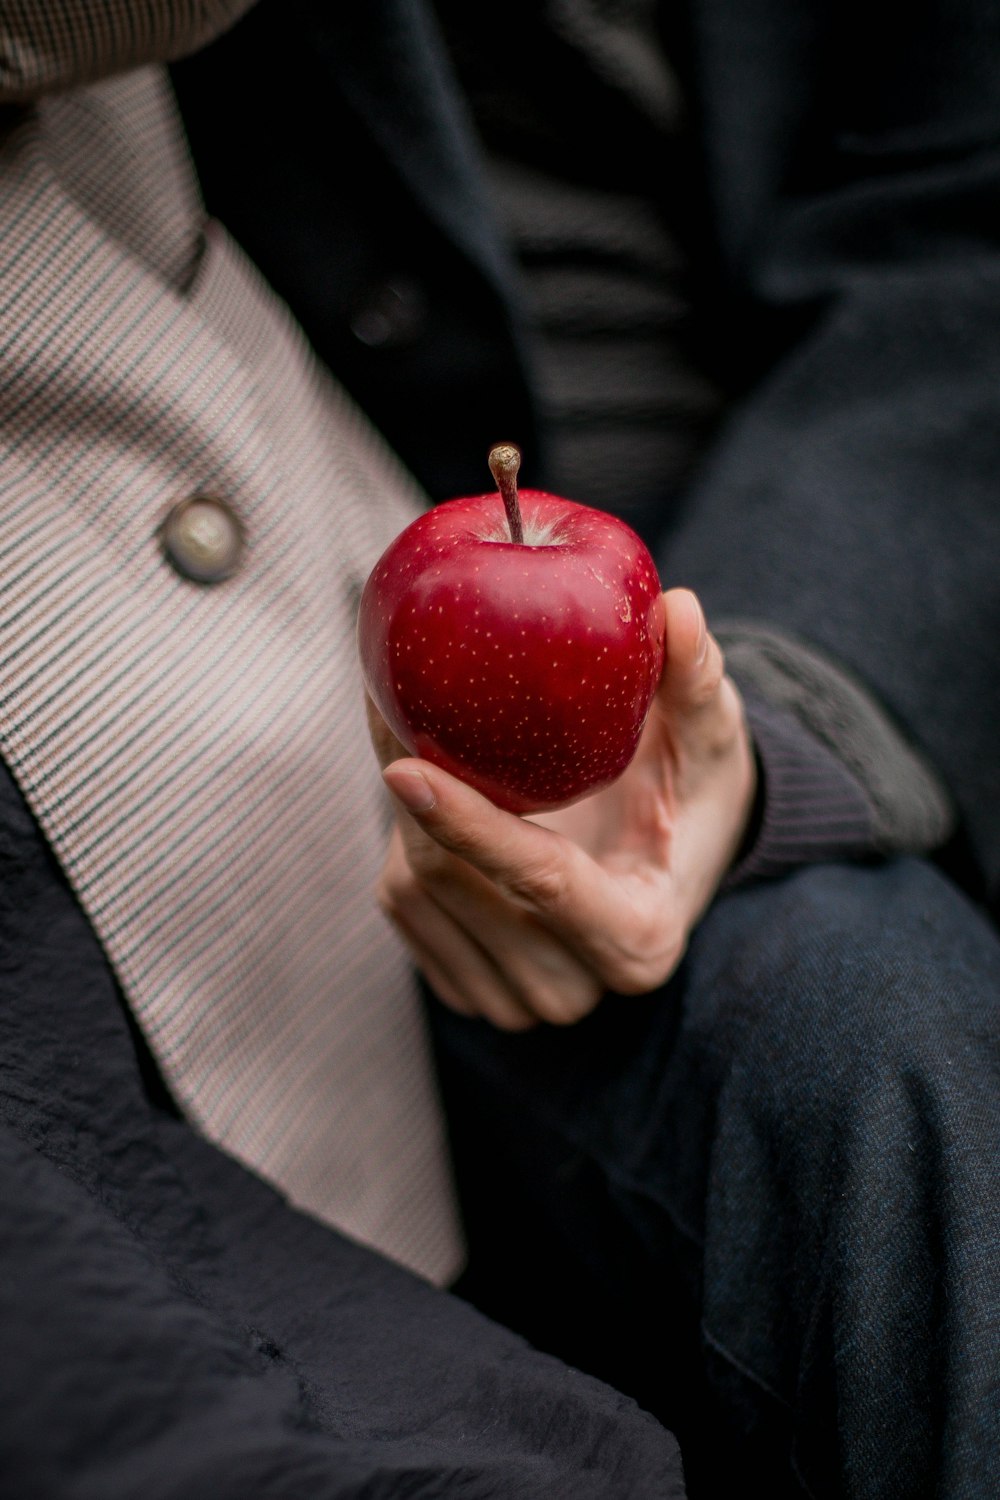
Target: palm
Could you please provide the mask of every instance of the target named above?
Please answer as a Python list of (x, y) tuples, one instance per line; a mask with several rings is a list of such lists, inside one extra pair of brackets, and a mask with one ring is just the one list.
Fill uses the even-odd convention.
[(570, 839), (608, 872), (624, 877), (642, 875), (647, 882), (655, 875), (662, 879), (668, 872), (675, 809), (673, 752), (668, 727), (662, 715), (654, 708), (645, 726), (636, 756), (621, 777), (601, 791), (561, 810), (532, 819)]

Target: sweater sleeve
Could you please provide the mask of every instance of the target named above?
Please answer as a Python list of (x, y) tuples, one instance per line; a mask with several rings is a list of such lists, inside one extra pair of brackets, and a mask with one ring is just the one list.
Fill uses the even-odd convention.
[(929, 854), (944, 844), (954, 828), (954, 808), (937, 775), (872, 695), (836, 663), (803, 642), (748, 622), (725, 622), (717, 629), (729, 670), (743, 690), (759, 771), (759, 790), (751, 834), (726, 884), (779, 874), (799, 864), (900, 852)]
[(757, 697), (746, 698), (746, 712), (758, 768), (758, 791), (750, 828), (743, 847), (724, 884), (727, 890), (751, 880), (779, 876), (802, 864), (868, 857), (878, 852), (872, 808), (862, 788), (840, 760), (786, 710), (776, 709)]

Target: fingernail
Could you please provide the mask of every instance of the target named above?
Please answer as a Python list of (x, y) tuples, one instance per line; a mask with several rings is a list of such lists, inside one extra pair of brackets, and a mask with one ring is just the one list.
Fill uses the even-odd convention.
[(390, 790), (409, 812), (416, 814), (429, 812), (435, 805), (436, 799), (430, 784), (419, 771), (390, 767), (383, 772), (383, 779)]

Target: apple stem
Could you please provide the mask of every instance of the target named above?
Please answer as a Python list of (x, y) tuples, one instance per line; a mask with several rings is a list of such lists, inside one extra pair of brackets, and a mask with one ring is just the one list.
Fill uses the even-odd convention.
[(511, 540), (514, 544), (523, 544), (524, 538), (522, 518), (518, 497), (517, 476), (521, 461), (521, 453), (516, 445), (509, 443), (498, 443), (490, 449), (488, 460), (490, 469), (504, 503)]

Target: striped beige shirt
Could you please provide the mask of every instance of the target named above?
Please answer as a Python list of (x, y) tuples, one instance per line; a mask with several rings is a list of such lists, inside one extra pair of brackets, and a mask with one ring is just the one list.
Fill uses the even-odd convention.
[[(40, 98), (20, 112), (0, 143), (0, 748), (81, 900), (177, 1101), (207, 1135), (286, 1191), (294, 1202), (440, 1282), (454, 1274), (461, 1256), (440, 1118), (419, 1008), (406, 958), (372, 902), (388, 817), (365, 726), (353, 640), (355, 599), (372, 561), (423, 499), (368, 424), (315, 360), (289, 315), (217, 223), (206, 224), (164, 72), (150, 65)], [(52, 83), (87, 76), (182, 50), (188, 11), (221, 25), (239, 5), (5, 3), (0, 29), (0, 86), (22, 99)], [(247, 543), (243, 563), (229, 580), (206, 587), (182, 577), (164, 562), (158, 529), (177, 502), (199, 493), (222, 499), (241, 520)], [(86, 24), (100, 10), (104, 31)]]

